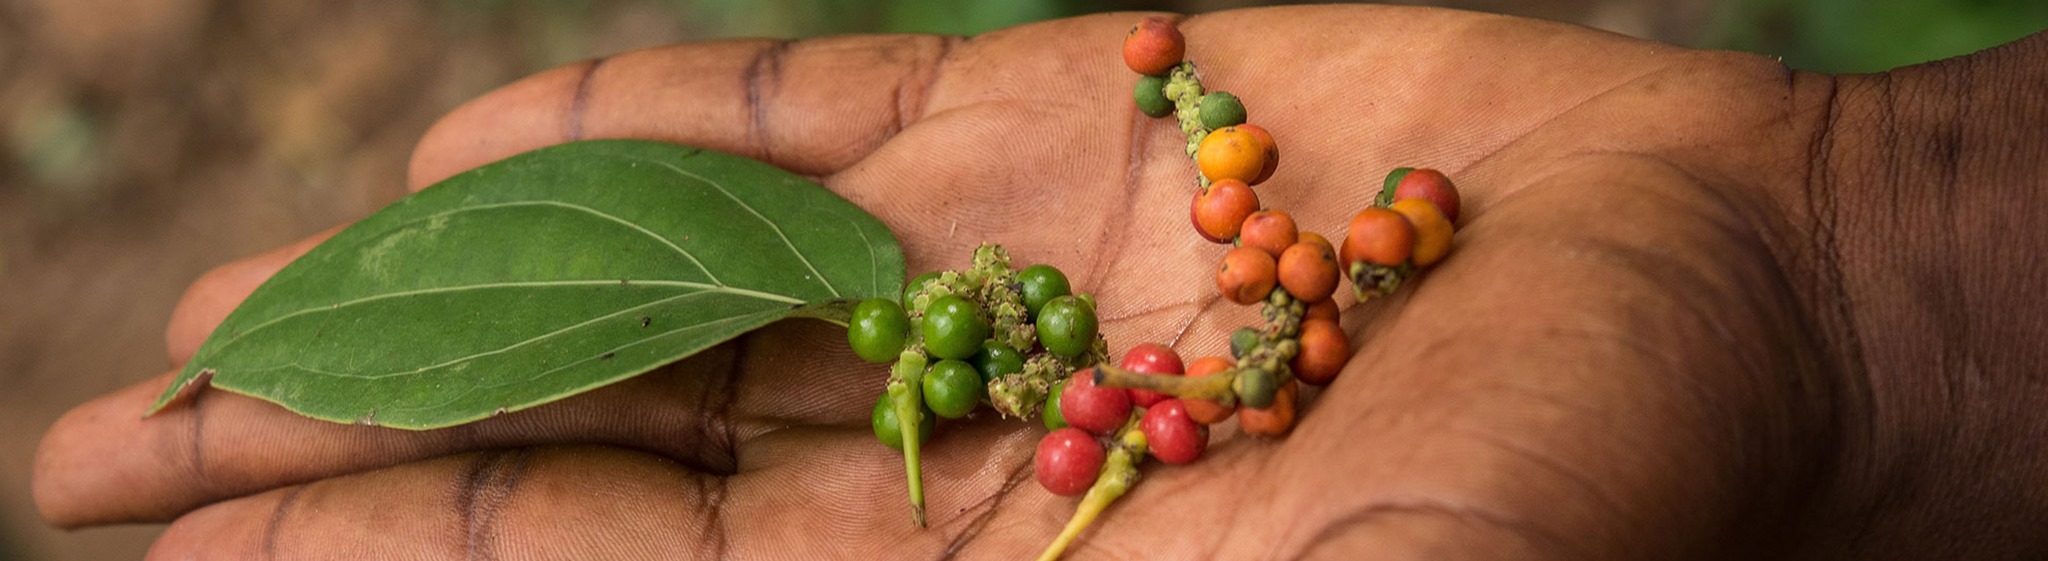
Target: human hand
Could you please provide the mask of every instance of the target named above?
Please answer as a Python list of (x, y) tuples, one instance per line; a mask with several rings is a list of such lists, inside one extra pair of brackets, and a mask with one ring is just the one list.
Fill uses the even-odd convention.
[[(1844, 473), (1899, 460), (1856, 447), (1896, 430), (1857, 416), (1873, 385), (1827, 300), (1846, 280), (1813, 255), (1812, 172), (1829, 154), (1813, 148), (1857, 116), (1833, 113), (1835, 82), (1750, 55), (1692, 51), (1557, 24), (1456, 12), (1382, 6), (1231, 11), (1181, 24), (1208, 86), (1237, 93), (1280, 144), (1283, 165), (1259, 196), (1332, 240), (1396, 165), (1444, 168), (1460, 185), (1466, 208), (1453, 255), (1396, 296), (1343, 311), (1357, 354), (1335, 385), (1309, 395), (1293, 435), (1262, 441), (1219, 424), (1207, 457), (1192, 467), (1146, 466), (1146, 478), (1078, 543), (1071, 557), (1206, 558), (1274, 557), (1567, 559), (1856, 553), (1858, 527), (1816, 518), (1866, 502), (1878, 489), (1837, 482)], [(1037, 553), (1073, 508), (1028, 483), (1037, 424), (981, 417), (944, 426), (924, 451), (931, 529), (908, 524), (899, 455), (872, 441), (866, 416), (887, 372), (847, 352), (838, 327), (790, 320), (658, 371), (554, 404), (443, 431), (409, 432), (315, 422), (247, 397), (211, 391), (148, 419), (137, 418), (170, 379), (164, 375), (78, 407), (51, 430), (37, 459), (36, 493), (46, 518), (62, 526), (175, 519), (151, 557), (256, 558), (1021, 557)], [(903, 241), (912, 272), (957, 267), (980, 242), (1004, 243), (1020, 262), (1053, 262), (1098, 299), (1113, 351), (1146, 341), (1172, 343), (1186, 358), (1223, 353), (1228, 331), (1254, 321), (1253, 310), (1221, 304), (1210, 279), (1221, 249), (1194, 236), (1185, 215), (1195, 176), (1172, 126), (1137, 114), (1116, 49), (1134, 14), (1059, 20), (962, 40), (901, 36), (691, 45), (641, 51), (544, 73), (472, 102), (437, 125), (414, 154), (413, 188), (518, 152), (575, 138), (647, 137), (745, 154), (815, 178), (889, 223)], [(236, 302), (315, 239), (211, 272), (187, 293), (168, 332), (173, 364), (182, 363)]]

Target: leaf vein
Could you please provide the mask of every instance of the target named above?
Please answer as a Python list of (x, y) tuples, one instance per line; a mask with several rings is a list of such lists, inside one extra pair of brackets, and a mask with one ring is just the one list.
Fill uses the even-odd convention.
[(812, 278), (816, 279), (836, 297), (841, 297), (842, 293), (815, 267), (804, 253), (797, 248), (778, 224), (761, 213), (752, 206), (732, 193), (721, 184), (703, 176), (685, 170), (668, 162), (652, 161), (681, 175), (695, 179), (708, 185), (766, 224), (791, 251), (812, 273)]

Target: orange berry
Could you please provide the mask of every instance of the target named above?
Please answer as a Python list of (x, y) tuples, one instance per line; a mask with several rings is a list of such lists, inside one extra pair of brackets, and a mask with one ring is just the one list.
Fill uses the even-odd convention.
[(1245, 433), (1253, 435), (1277, 437), (1285, 434), (1290, 431), (1296, 420), (1296, 401), (1299, 383), (1295, 380), (1290, 380), (1276, 390), (1273, 402), (1265, 409), (1254, 409), (1240, 406), (1238, 414), (1240, 427)]
[(1433, 202), (1425, 198), (1399, 199), (1388, 208), (1401, 214), (1415, 227), (1415, 245), (1411, 258), (1417, 267), (1427, 267), (1436, 263), (1446, 255), (1450, 248), (1454, 231), (1452, 224)]
[(1165, 74), (1182, 61), (1185, 53), (1185, 40), (1172, 21), (1164, 17), (1147, 17), (1129, 31), (1123, 45), (1122, 54), (1127, 66), (1135, 72), (1146, 75), (1156, 75)]
[(1277, 145), (1269, 132), (1260, 126), (1252, 124), (1242, 124), (1237, 126), (1249, 132), (1257, 139), (1263, 147), (1263, 152), (1265, 156), (1264, 164), (1257, 176), (1247, 183), (1257, 185), (1267, 180), (1277, 168), (1279, 161), (1279, 153), (1277, 149)]
[(1192, 202), (1191, 219), (1197, 232), (1207, 240), (1218, 243), (1226, 243), (1237, 237), (1247, 217), (1258, 209), (1259, 201), (1253, 190), (1245, 182), (1234, 180), (1225, 180), (1213, 183), (1197, 193)]
[(1339, 320), (1339, 311), (1333, 299), (1326, 299), (1309, 305), (1304, 316), (1304, 321), (1322, 320), (1326, 320), (1334, 322)]
[(1254, 134), (1240, 126), (1232, 126), (1212, 131), (1205, 136), (1198, 146), (1196, 160), (1202, 175), (1212, 181), (1220, 181), (1224, 179), (1234, 179), (1248, 183), (1259, 178), (1260, 171), (1264, 168), (1266, 159), (1265, 148)]
[(1217, 285), (1225, 298), (1242, 305), (1250, 305), (1264, 301), (1276, 284), (1276, 261), (1268, 254), (1255, 248), (1237, 247), (1226, 253), (1216, 275)]
[(1396, 185), (1394, 197), (1395, 201), (1419, 197), (1435, 204), (1446, 219), (1454, 224), (1459, 215), (1460, 197), (1456, 189), (1447, 176), (1436, 169), (1420, 168), (1411, 171), (1402, 177)]
[[(1201, 399), (1182, 398), (1189, 417), (1200, 424), (1214, 424), (1227, 419), (1235, 413), (1235, 407), (1226, 407), (1214, 401)], [(1185, 376), (1192, 378), (1210, 375), (1222, 372), (1234, 367), (1235, 362), (1225, 357), (1217, 356), (1209, 356), (1197, 360), (1189, 365)]]
[(1304, 383), (1317, 386), (1327, 385), (1337, 376), (1351, 357), (1350, 342), (1339, 325), (1333, 320), (1307, 320), (1302, 323), (1299, 340), (1300, 350), (1290, 363), (1296, 377)]
[(1310, 243), (1317, 244), (1325, 248), (1332, 248), (1332, 252), (1335, 253), (1331, 243), (1325, 238), (1317, 233), (1311, 231), (1309, 232), (1301, 232), (1298, 237), (1298, 242), (1303, 243)]
[(1388, 209), (1377, 207), (1369, 207), (1355, 214), (1349, 224), (1340, 255), (1347, 270), (1351, 263), (1362, 261), (1381, 266), (1398, 266), (1408, 260), (1414, 248), (1416, 235), (1415, 229), (1402, 214)]
[(1304, 302), (1311, 303), (1328, 300), (1338, 284), (1339, 272), (1337, 257), (1327, 244), (1310, 241), (1300, 241), (1288, 247), (1277, 262), (1277, 274), (1280, 285), (1291, 295)]
[(1297, 225), (1288, 213), (1278, 210), (1262, 210), (1253, 213), (1246, 218), (1239, 232), (1240, 245), (1246, 247), (1256, 247), (1278, 258), (1287, 247), (1293, 245), (1298, 239)]

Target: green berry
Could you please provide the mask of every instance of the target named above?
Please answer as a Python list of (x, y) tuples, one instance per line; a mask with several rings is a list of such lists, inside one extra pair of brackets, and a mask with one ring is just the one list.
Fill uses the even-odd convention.
[(1093, 311), (1098, 309), (1096, 301), (1092, 294), (1076, 294), (1075, 297), (1085, 304), (1090, 311)]
[(906, 285), (902, 302), (909, 303), (913, 301), (913, 297), (917, 291), (939, 278), (940, 273), (936, 271), (924, 273), (916, 276)]
[(1139, 78), (1135, 86), (1135, 96), (1136, 104), (1140, 111), (1149, 117), (1160, 118), (1172, 114), (1174, 110), (1174, 103), (1165, 95), (1164, 91), (1167, 81), (1165, 76), (1146, 75)]
[(1001, 342), (990, 340), (983, 342), (981, 351), (972, 356), (971, 363), (979, 373), (984, 384), (995, 380), (1004, 375), (1020, 372), (1024, 369), (1025, 358), (1022, 353)]
[(1230, 337), (1230, 348), (1234, 358), (1244, 358), (1258, 342), (1259, 338), (1257, 331), (1248, 327), (1235, 330)]
[(1092, 307), (1075, 296), (1062, 296), (1052, 300), (1046, 304), (1036, 322), (1037, 333), (1042, 344), (1049, 352), (1064, 357), (1080, 356), (1091, 348), (1098, 331), (1097, 317)]
[[(871, 415), (871, 427), (878, 440), (890, 448), (901, 451), (903, 446), (902, 434), (896, 413), (888, 395), (885, 391), (878, 399)], [(929, 440), (934, 426), (933, 422), (923, 422), (918, 424), (918, 441), (921, 445)], [(923, 413), (930, 414), (929, 410)]]
[(1237, 97), (1225, 91), (1212, 91), (1201, 98), (1200, 102), (1199, 117), (1204, 127), (1213, 130), (1220, 129), (1245, 123), (1247, 118), (1245, 107)]
[(1254, 409), (1265, 409), (1273, 403), (1279, 385), (1273, 373), (1262, 368), (1253, 367), (1242, 370), (1237, 378), (1233, 380), (1233, 389), (1244, 406)]
[(941, 360), (934, 364), (924, 375), (922, 381), (923, 397), (926, 407), (940, 417), (951, 419), (961, 418), (973, 411), (987, 393), (978, 372), (968, 363), (958, 360)]
[(1383, 188), (1375, 200), (1376, 206), (1387, 207), (1393, 203), (1398, 186), (1407, 175), (1415, 169), (1408, 167), (1401, 167), (1393, 170), (1387, 175), (1383, 182)]
[(1049, 431), (1064, 428), (1068, 426), (1060, 410), (1061, 396), (1064, 390), (1066, 381), (1062, 380), (1051, 387), (1041, 411), (1041, 417), (1044, 425)]
[(1025, 268), (1016, 275), (1021, 287), (1020, 291), (1026, 310), (1032, 317), (1036, 317), (1045, 304), (1055, 298), (1071, 294), (1071, 287), (1067, 278), (1060, 270), (1049, 265), (1039, 264)]
[(884, 363), (894, 360), (903, 350), (909, 329), (909, 319), (900, 305), (885, 298), (873, 298), (861, 302), (855, 307), (848, 325), (848, 339), (850, 347), (864, 360), (876, 363)]
[(989, 320), (983, 317), (979, 305), (957, 295), (949, 295), (933, 301), (929, 304), (922, 322), (922, 334), (927, 352), (934, 356), (945, 359), (967, 359), (980, 350), (982, 341), (989, 339), (992, 329)]

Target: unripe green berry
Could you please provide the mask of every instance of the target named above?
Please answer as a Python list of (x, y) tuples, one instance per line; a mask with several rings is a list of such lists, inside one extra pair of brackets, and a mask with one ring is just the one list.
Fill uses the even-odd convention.
[(1155, 118), (1166, 117), (1174, 112), (1174, 103), (1165, 95), (1164, 90), (1167, 80), (1165, 76), (1146, 75), (1140, 77), (1136, 83), (1134, 95), (1137, 107), (1147, 116)]
[(986, 389), (979, 373), (966, 362), (948, 359), (935, 362), (922, 377), (922, 395), (926, 407), (939, 417), (954, 419), (963, 417), (972, 411), (986, 395)]
[(1075, 296), (1063, 296), (1054, 299), (1046, 304), (1035, 324), (1041, 344), (1052, 354), (1069, 358), (1079, 356), (1089, 351), (1095, 340), (1099, 327), (1093, 307)]
[(1034, 319), (1045, 304), (1055, 298), (1071, 294), (1071, 286), (1065, 274), (1051, 265), (1037, 264), (1025, 268), (1017, 274), (1022, 300), (1027, 311)]
[(1204, 127), (1213, 130), (1220, 129), (1245, 123), (1247, 118), (1245, 107), (1237, 97), (1225, 91), (1212, 91), (1203, 96), (1200, 101), (1199, 117)]
[(956, 295), (949, 295), (930, 302), (921, 325), (921, 329), (926, 350), (933, 356), (949, 359), (967, 359), (980, 350), (982, 342), (988, 339), (992, 329), (988, 320), (983, 317), (979, 306), (973, 302)]
[(986, 384), (999, 378), (1004, 375), (1020, 372), (1024, 369), (1025, 357), (1022, 353), (1001, 342), (991, 340), (983, 342), (981, 350), (971, 358), (971, 363), (979, 373), (983, 383)]
[(1049, 431), (1064, 428), (1068, 426), (1060, 410), (1061, 396), (1065, 389), (1066, 381), (1062, 380), (1051, 387), (1041, 410), (1041, 418), (1044, 425)]
[(903, 349), (909, 330), (909, 319), (900, 305), (885, 298), (872, 298), (861, 302), (856, 306), (848, 323), (848, 334), (849, 346), (864, 360), (875, 363), (884, 363), (894, 360)]
[[(901, 451), (903, 446), (902, 434), (896, 413), (888, 393), (884, 392), (879, 398), (871, 414), (871, 429), (881, 442), (892, 449)], [(921, 445), (929, 440), (935, 423), (927, 421), (918, 423), (918, 441)], [(920, 404), (921, 413), (929, 415), (929, 411), (921, 411), (925, 408)]]
[(1277, 381), (1272, 372), (1264, 368), (1253, 367), (1242, 370), (1233, 382), (1233, 389), (1244, 406), (1256, 409), (1263, 409), (1271, 405), (1278, 387)]
[(909, 305), (913, 301), (913, 297), (918, 290), (938, 279), (940, 273), (936, 271), (920, 274), (915, 277), (906, 285), (902, 301), (905, 305)]

